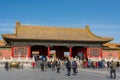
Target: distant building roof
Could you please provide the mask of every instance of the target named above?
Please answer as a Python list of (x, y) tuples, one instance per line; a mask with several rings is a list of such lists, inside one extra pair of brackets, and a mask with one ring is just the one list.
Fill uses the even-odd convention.
[(5, 41), (4, 40), (0, 40), (0, 46), (5, 46)]
[(53, 40), (68, 41), (91, 41), (104, 42), (108, 42), (112, 40), (113, 40), (113, 38), (103, 37), (97, 36), (92, 33), (89, 28), (89, 26), (86, 26), (86, 28), (70, 28), (56, 27), (40, 26), (25, 25), (21, 25), (20, 22), (16, 22), (16, 27), (15, 34), (2, 34), (2, 37), (5, 39), (23, 39), (38, 40)]
[(105, 43), (107, 44), (103, 44), (103, 49), (119, 49), (120, 51), (120, 44), (116, 43)]

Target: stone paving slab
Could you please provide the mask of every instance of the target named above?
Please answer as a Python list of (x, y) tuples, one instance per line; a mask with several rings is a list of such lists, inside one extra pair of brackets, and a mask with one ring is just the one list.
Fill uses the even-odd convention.
[[(97, 71), (95, 72), (96, 71), (92, 72), (92, 70), (82, 69), (78, 70), (78, 73), (75, 77), (74, 75), (68, 76), (66, 74), (66, 69), (63, 70), (61, 69), (60, 73), (58, 73), (55, 71), (53, 71), (50, 69), (46, 71), (42, 72), (41, 71), (40, 69), (34, 69), (30, 68), (20, 69), (12, 69), (9, 71), (5, 71), (2, 67), (0, 70), (0, 80), (112, 80), (110, 79), (109, 78), (109, 74), (105, 73), (106, 74), (102, 73), (100, 73), (100, 71), (95, 70)], [(120, 79), (118, 76), (116, 80), (120, 80)], [(98, 74), (99, 72), (100, 74)]]
[[(88, 68), (84, 69), (79, 69), (80, 71), (84, 71), (97, 73), (104, 74), (109, 74), (110, 73), (110, 69), (109, 68), (97, 69), (91, 69)], [(117, 76), (118, 74), (120, 77), (120, 69), (118, 69), (120, 68), (116, 69)]]

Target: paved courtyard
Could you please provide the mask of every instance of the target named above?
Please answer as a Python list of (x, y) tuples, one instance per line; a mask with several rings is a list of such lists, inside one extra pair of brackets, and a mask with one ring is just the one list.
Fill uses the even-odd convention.
[[(40, 69), (34, 69), (30, 68), (20, 69), (12, 69), (9, 71), (5, 71), (2, 67), (0, 70), (0, 80), (113, 80), (109, 78), (109, 70), (107, 69), (80, 69), (77, 75), (75, 76), (71, 74), (71, 76), (67, 76), (66, 73), (66, 69), (60, 71), (60, 73), (56, 73), (56, 71), (53, 71), (50, 69), (46, 71), (42, 72), (41, 71)], [(120, 71), (118, 68), (117, 72), (117, 76), (116, 80), (120, 80)]]

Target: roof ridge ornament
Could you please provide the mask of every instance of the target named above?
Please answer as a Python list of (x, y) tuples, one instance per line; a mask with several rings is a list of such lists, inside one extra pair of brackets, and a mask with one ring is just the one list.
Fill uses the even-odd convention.
[(16, 26), (20, 26), (20, 22), (18, 21), (16, 21)]
[(85, 26), (87, 30), (91, 30), (90, 29), (89, 25), (87, 25)]
[(18, 29), (20, 26), (20, 22), (18, 21), (16, 21), (16, 26), (15, 31), (15, 35), (17, 35)]

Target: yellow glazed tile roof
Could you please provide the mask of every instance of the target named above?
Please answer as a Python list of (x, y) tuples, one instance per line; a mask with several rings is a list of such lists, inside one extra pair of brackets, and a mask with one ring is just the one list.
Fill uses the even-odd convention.
[(107, 43), (102, 45), (105, 46), (113, 48), (118, 48), (116, 47), (120, 46), (120, 44), (116, 43)]
[(64, 40), (71, 41), (110, 41), (114, 39), (112, 38), (100, 37), (95, 35), (90, 31), (89, 26), (86, 26), (86, 28), (70, 28), (56, 27), (40, 26), (24, 25), (22, 25), (18, 22), (16, 22), (16, 29), (15, 34), (3, 34), (2, 36), (3, 38), (16, 39), (25, 39), (40, 40), (62, 40), (66, 41)]

